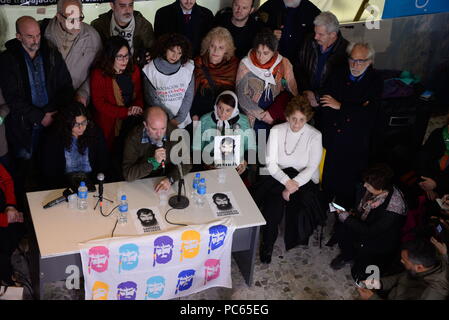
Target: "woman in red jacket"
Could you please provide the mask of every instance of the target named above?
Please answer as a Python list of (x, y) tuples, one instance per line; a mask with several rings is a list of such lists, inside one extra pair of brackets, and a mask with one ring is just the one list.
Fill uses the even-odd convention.
[(127, 41), (118, 36), (112, 36), (105, 44), (102, 56), (97, 66), (92, 72), (90, 80), (92, 100), (95, 110), (95, 120), (98, 125), (103, 131), (109, 150), (113, 151), (114, 149), (120, 153), (121, 145), (115, 140), (119, 135), (125, 137), (127, 130), (140, 120), (138, 116), (142, 114), (143, 110), (143, 98), (142, 94), (140, 70), (132, 62), (130, 49)]
[(13, 285), (12, 275), (11, 256), (18, 244), (20, 239), (24, 232), (23, 219), (23, 214), (16, 209), (16, 200), (14, 192), (14, 183), (8, 171), (0, 163), (0, 279), (1, 285)]

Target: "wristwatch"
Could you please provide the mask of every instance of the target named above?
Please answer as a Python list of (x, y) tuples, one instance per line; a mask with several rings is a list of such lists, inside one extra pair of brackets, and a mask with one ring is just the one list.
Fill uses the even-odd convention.
[(173, 185), (175, 181), (173, 177), (169, 176), (171, 177), (168, 177), (168, 179), (171, 185)]

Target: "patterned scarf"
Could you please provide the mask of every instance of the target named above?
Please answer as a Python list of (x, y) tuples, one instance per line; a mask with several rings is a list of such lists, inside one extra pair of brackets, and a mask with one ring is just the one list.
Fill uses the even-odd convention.
[(446, 126), (443, 130), (442, 132), (443, 138), (446, 148), (444, 155), (442, 157), (439, 162), (440, 166), (440, 170), (443, 171), (448, 167), (449, 163), (449, 126)]
[(129, 46), (131, 50), (131, 56), (134, 52), (133, 44), (133, 40), (135, 29), (135, 20), (133, 15), (133, 17), (129, 24), (125, 27), (124, 28), (118, 25), (115, 20), (114, 15), (112, 15), (111, 19), (110, 28), (110, 32), (111, 36), (119, 36), (123, 38), (128, 41)]
[(406, 215), (406, 209), (403, 194), (395, 187), (390, 191), (385, 191), (380, 194), (376, 196), (371, 193), (367, 191), (363, 197), (358, 207), (358, 211), (362, 213), (361, 218), (362, 222), (366, 220), (371, 210), (377, 208), (384, 203), (388, 196), (390, 192), (394, 192), (393, 193), (387, 206), (386, 210), (393, 212), (400, 215)]
[(215, 64), (209, 63), (209, 58), (207, 52), (205, 55), (196, 57), (194, 63), (195, 61), (195, 92), (199, 87), (201, 95), (204, 95), (204, 89), (212, 89), (204, 73), (203, 68), (204, 66), (208, 69), (210, 76), (214, 82), (214, 83), (217, 88), (224, 89), (234, 90), (239, 61), (235, 56), (228, 61), (223, 60), (220, 64)]

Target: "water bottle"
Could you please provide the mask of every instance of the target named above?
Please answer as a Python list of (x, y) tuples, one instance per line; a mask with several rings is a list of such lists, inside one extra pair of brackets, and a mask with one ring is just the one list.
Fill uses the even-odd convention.
[(87, 200), (88, 194), (88, 189), (86, 186), (84, 181), (81, 181), (78, 190), (78, 195), (77, 204), (78, 210), (87, 210), (88, 204)]
[(118, 219), (119, 224), (125, 224), (127, 223), (127, 219), (128, 205), (126, 195), (122, 195), (121, 198), (119, 208), (119, 215)]
[(200, 181), (200, 173), (196, 173), (193, 180), (192, 184), (192, 188), (191, 197), (192, 201), (195, 203), (196, 199), (195, 201), (197, 195), (197, 191), (198, 185)]
[(205, 202), (206, 186), (205, 178), (201, 178), (200, 181), (199, 185), (198, 183), (197, 194), (196, 203), (198, 207), (203, 207)]

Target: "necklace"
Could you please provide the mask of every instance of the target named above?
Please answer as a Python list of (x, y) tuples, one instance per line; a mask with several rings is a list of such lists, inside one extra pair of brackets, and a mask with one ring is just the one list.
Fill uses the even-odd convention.
[(287, 156), (289, 156), (293, 154), (296, 150), (298, 146), (302, 136), (304, 132), (301, 133), (293, 149), (290, 153), (287, 150), (287, 134), (289, 130), (288, 127), (285, 134), (284, 145), (284, 151)]

